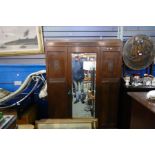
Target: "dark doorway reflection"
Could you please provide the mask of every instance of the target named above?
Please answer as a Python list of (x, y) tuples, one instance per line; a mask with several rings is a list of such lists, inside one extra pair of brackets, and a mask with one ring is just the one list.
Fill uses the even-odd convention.
[(96, 84), (96, 54), (94, 53), (78, 53), (80, 54), (75, 53), (77, 54), (72, 54), (72, 95), (73, 93), (72, 100), (72, 117), (95, 117), (95, 102)]

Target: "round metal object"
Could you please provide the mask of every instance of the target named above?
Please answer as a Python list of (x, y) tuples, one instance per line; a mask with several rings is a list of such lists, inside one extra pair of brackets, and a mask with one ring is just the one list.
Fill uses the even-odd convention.
[(150, 37), (149, 37), (145, 35), (138, 35), (129, 39), (125, 44), (123, 48), (123, 59), (126, 66), (134, 70), (139, 70), (148, 67), (153, 62), (155, 54), (153, 42)]

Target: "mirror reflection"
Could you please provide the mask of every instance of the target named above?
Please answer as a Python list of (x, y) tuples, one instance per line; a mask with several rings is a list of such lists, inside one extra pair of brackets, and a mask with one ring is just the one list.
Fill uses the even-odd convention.
[(95, 102), (96, 84), (96, 53), (80, 53), (76, 54), (72, 54), (72, 96), (72, 117), (95, 117)]

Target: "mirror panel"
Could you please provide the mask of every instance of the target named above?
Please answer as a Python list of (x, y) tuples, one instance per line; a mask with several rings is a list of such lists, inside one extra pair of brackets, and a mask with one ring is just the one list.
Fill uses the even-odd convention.
[(95, 117), (95, 108), (96, 80), (96, 53), (72, 53), (72, 96), (72, 116), (73, 118), (82, 117), (82, 118), (87, 117)]

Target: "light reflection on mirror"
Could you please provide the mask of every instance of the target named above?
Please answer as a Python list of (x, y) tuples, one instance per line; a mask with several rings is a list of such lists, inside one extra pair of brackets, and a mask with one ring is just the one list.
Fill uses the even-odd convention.
[(72, 117), (95, 117), (95, 102), (96, 84), (96, 53), (78, 53), (80, 54), (75, 53), (77, 54), (72, 54), (72, 96)]

